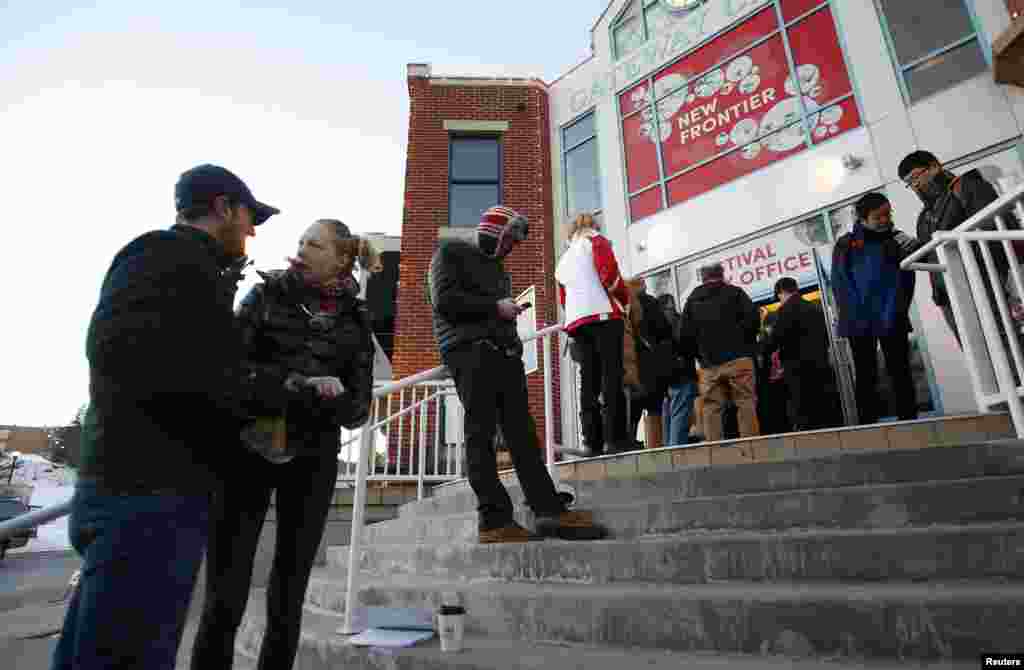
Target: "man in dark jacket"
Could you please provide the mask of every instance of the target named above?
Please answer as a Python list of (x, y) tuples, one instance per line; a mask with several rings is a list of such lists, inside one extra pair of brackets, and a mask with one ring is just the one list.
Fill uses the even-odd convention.
[(82, 578), (67, 611), (63, 632), (52, 661), (55, 670), (133, 668), (172, 670), (199, 564), (207, 542), (210, 496), (239, 444), (239, 431), (256, 397), (288, 399), (283, 379), (244, 373), (232, 306), (244, 262), (246, 238), (278, 210), (258, 202), (240, 178), (222, 168), (206, 164), (183, 173), (175, 188), (179, 225), (142, 235), (118, 252), (106, 276), (87, 333), (86, 351), (90, 366), (90, 403), (83, 427), (80, 476), (73, 499), (69, 531), (71, 543), (83, 558)]
[(723, 440), (723, 415), (726, 401), (731, 399), (738, 407), (739, 437), (752, 437), (760, 434), (756, 413), (756, 396), (754, 356), (756, 348), (756, 339), (760, 324), (759, 314), (748, 295), (741, 289), (725, 282), (723, 265), (713, 264), (700, 269), (702, 284), (691, 293), (685, 304), (682, 317), (682, 346), (696, 352), (702, 368), (701, 393), (703, 400), (704, 437), (709, 441)]
[[(914, 151), (905, 157), (898, 166), (898, 175), (905, 185), (917, 194), (924, 206), (918, 217), (916, 236), (921, 245), (929, 243), (935, 232), (952, 230), (996, 200), (999, 196), (994, 187), (976, 170), (972, 170), (958, 177), (943, 168), (934, 154), (926, 151)], [(960, 337), (955, 323), (943, 273), (929, 273), (934, 303), (940, 308), (948, 325), (959, 343)], [(991, 249), (999, 278), (995, 283), (1001, 287), (1005, 285), (1009, 270), (1008, 261), (1001, 244), (991, 244)], [(938, 263), (937, 254), (931, 253), (924, 262)], [(978, 259), (983, 273), (986, 266), (979, 252)], [(992, 288), (991, 283), (988, 287), (991, 296)]]
[(854, 358), (857, 404), (860, 424), (876, 423), (880, 417), (877, 386), (878, 380), (877, 350), (880, 344), (892, 383), (894, 409), (901, 420), (917, 418), (916, 395), (910, 368), (909, 334), (911, 330), (909, 311), (914, 294), (915, 273), (900, 270), (900, 261), (921, 246), (919, 241), (894, 228), (889, 200), (881, 193), (868, 193), (855, 203), (856, 222), (852, 232), (841, 236), (834, 247), (832, 265), (834, 295), (839, 313), (838, 335), (849, 339)]
[[(564, 501), (559, 497), (535, 441), (526, 433), (530, 424), (526, 378), (522, 360), (523, 346), (516, 331), (516, 317), (522, 309), (511, 298), (511, 280), (504, 270), (503, 261), (516, 244), (525, 240), (529, 230), (526, 218), (508, 207), (494, 206), (484, 213), (477, 230), (477, 244), (455, 239), (443, 241), (432, 258), (429, 279), (434, 331), (442, 360), (453, 375), (458, 395), (465, 409), (465, 443), (469, 483), (478, 499), (480, 543), (521, 542), (552, 535), (564, 539), (600, 539), (607, 532), (593, 523), (590, 512), (566, 510)], [(494, 438), (499, 421), (526, 501), (537, 517), (537, 536), (515, 523), (511, 499), (498, 478)]]
[(838, 400), (829, 350), (830, 344), (823, 311), (816, 305), (801, 298), (797, 282), (787, 276), (776, 283), (775, 292), (781, 304), (776, 321), (762, 348), (769, 356), (778, 349), (790, 401), (790, 411), (793, 428), (799, 431), (831, 427), (840, 424), (837, 414)]

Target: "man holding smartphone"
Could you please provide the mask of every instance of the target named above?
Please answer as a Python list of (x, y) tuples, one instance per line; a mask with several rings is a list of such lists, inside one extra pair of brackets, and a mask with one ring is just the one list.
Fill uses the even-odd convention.
[[(566, 510), (545, 467), (541, 454), (529, 432), (530, 421), (525, 371), (522, 359), (523, 347), (516, 330), (516, 316), (529, 307), (517, 305), (511, 296), (511, 282), (502, 261), (528, 235), (528, 219), (508, 207), (496, 206), (485, 211), (477, 230), (477, 244), (461, 240), (444, 240), (433, 256), (429, 276), (434, 332), (444, 364), (451, 370), (464, 411), (468, 478), (478, 501), (480, 543), (521, 542), (551, 536), (567, 539), (600, 539), (607, 531), (593, 523), (590, 512)], [(536, 535), (514, 522), (513, 505), (498, 477), (494, 439), (499, 421), (527, 502), (537, 518)]]

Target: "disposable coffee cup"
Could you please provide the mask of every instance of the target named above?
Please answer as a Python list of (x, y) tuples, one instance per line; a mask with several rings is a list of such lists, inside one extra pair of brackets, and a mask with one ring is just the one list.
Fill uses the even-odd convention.
[(457, 652), (462, 650), (465, 620), (465, 609), (460, 606), (445, 605), (440, 608), (438, 615), (438, 628), (441, 644), (442, 652)]

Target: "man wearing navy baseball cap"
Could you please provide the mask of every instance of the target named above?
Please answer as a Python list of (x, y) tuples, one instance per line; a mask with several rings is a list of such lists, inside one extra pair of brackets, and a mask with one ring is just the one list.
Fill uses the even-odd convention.
[(222, 166), (202, 165), (182, 173), (175, 187), (176, 226), (143, 234), (118, 252), (107, 272), (87, 333), (86, 352), (90, 368), (90, 401), (83, 425), (81, 461), (69, 526), (70, 541), (83, 560), (82, 577), (70, 603), (53, 662), (53, 669), (139, 668), (173, 670), (191, 594), (209, 533), (210, 500), (239, 446), (239, 430), (250, 413), (282, 412), (290, 397), (283, 380), (268, 372), (249, 376), (242, 370), (242, 345), (233, 321), (234, 297), (244, 261), (246, 239), (279, 210), (256, 200), (244, 182)]

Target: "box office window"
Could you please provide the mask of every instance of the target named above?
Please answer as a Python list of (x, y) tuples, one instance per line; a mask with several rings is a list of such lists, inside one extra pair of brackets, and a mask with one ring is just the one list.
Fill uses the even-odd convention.
[(904, 0), (876, 0), (905, 99), (912, 104), (984, 72), (988, 67), (966, 0), (934, 0), (911, 2)]
[(732, 26), (618, 95), (630, 212), (632, 222), (684, 201), (862, 125), (830, 4), (819, 0), (772, 0)]

